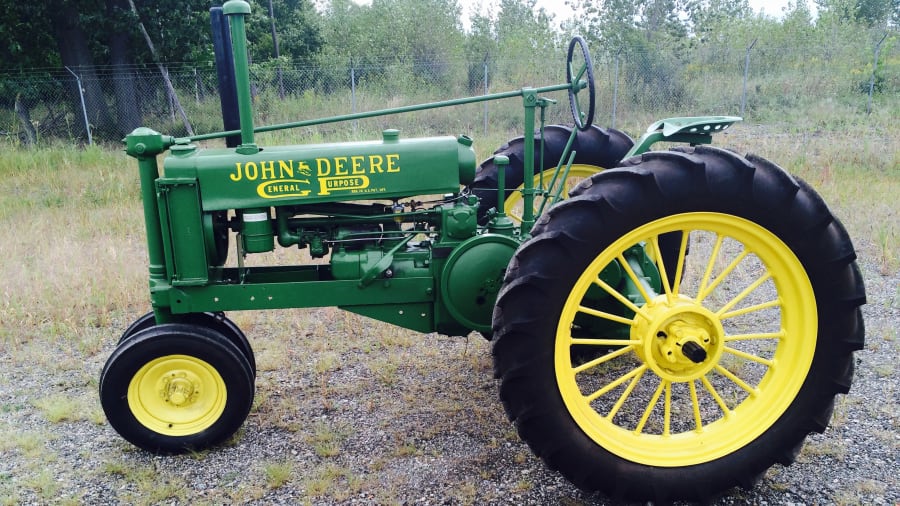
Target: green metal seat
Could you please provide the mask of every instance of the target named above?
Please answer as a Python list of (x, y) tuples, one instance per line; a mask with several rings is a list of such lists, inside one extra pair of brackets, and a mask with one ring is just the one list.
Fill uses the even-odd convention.
[(641, 154), (649, 150), (654, 143), (662, 141), (675, 142), (684, 142), (693, 145), (712, 143), (711, 137), (713, 133), (724, 131), (737, 122), (742, 121), (742, 117), (726, 116), (699, 116), (697, 117), (677, 117), (660, 120), (651, 125), (626, 156), (632, 156)]

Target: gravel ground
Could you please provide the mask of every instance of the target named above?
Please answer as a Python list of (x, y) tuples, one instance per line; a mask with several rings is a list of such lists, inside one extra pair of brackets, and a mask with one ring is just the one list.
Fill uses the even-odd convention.
[[(330, 308), (232, 315), (252, 339), (259, 365), (256, 404), (240, 433), (224, 447), (189, 455), (162, 457), (139, 451), (122, 440), (104, 420), (96, 393), (97, 377), (127, 319), (110, 328), (86, 328), (52, 338), (53, 329), (21, 329), (21, 340), (4, 346), (0, 355), (0, 504), (155, 504), (297, 504), (611, 504), (607, 498), (583, 494), (534, 457), (505, 418), (491, 374), (489, 345), (479, 337), (453, 338), (436, 335), (421, 336)], [(752, 491), (734, 490), (715, 504), (900, 504), (900, 481), (897, 476), (900, 441), (900, 378), (895, 361), (900, 352), (900, 273), (884, 274), (861, 254), (868, 295), (866, 348), (857, 353), (856, 377), (850, 395), (839, 397), (832, 426), (823, 434), (811, 436), (794, 466), (775, 466)]]

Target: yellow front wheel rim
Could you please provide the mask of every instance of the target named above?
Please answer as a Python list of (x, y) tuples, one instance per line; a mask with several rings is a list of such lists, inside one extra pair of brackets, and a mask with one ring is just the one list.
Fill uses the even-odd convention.
[[(759, 225), (734, 215), (698, 212), (668, 216), (636, 228), (603, 250), (580, 275), (565, 303), (557, 329), (554, 364), (558, 386), (567, 409), (583, 432), (607, 451), (630, 461), (658, 467), (682, 467), (712, 461), (743, 448), (773, 426), (795, 399), (812, 365), (817, 331), (817, 312), (812, 286), (800, 261), (778, 237)], [(656, 265), (664, 267), (657, 243), (661, 234), (682, 231), (683, 235), (674, 275), (662, 273), (659, 294), (641, 288), (642, 300), (632, 301), (599, 278), (604, 268), (614, 261), (627, 266), (623, 251), (643, 242)], [(575, 318), (599, 318), (623, 328), (629, 337), (579, 335)], [(629, 307), (628, 317), (599, 310), (586, 295), (600, 291)], [(572, 347), (595, 347), (597, 354), (582, 362), (573, 358)], [(622, 275), (639, 281), (629, 266)]]
[(224, 380), (216, 369), (206, 361), (187, 355), (168, 355), (152, 360), (140, 368), (131, 379), (128, 389), (128, 405), (135, 418), (144, 426), (153, 431), (166, 436), (186, 436), (198, 433), (210, 427), (221, 417), (226, 405), (227, 389)]
[[(573, 164), (570, 169), (565, 181), (565, 185), (560, 194), (560, 200), (567, 198), (569, 191), (583, 180), (603, 170), (602, 168), (594, 165), (580, 164)], [(506, 197), (504, 211), (514, 222), (521, 223), (523, 212), (523, 200), (521, 191), (525, 185), (521, 185)], [(537, 190), (541, 188), (554, 193), (555, 189), (548, 188), (552, 181), (555, 169), (547, 169), (543, 173), (534, 175), (534, 186)], [(544, 197), (536, 195), (534, 201), (534, 211), (537, 212), (540, 208)]]

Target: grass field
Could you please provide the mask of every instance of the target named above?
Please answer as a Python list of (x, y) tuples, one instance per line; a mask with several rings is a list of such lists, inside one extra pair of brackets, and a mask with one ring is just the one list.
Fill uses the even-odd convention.
[[(225, 449), (166, 460), (142, 457), (107, 427), (96, 393), (99, 371), (125, 325), (148, 309), (146, 255), (136, 164), (115, 147), (78, 148), (58, 146), (32, 150), (8, 149), (0, 159), (0, 370), (0, 452), (14, 457), (0, 464), (0, 504), (100, 502), (101, 497), (115, 503), (210, 503), (264, 501), (332, 503), (361, 497), (375, 503), (404, 502), (417, 483), (380, 483), (395, 468), (447, 457), (448, 450), (435, 450), (431, 443), (452, 436), (464, 443), (485, 445), (484, 456), (494, 448), (508, 448), (512, 466), (541, 469), (503, 416), (490, 375), (488, 345), (474, 338), (456, 339), (432, 335), (425, 337), (330, 308), (232, 314), (254, 343), (260, 370), (256, 400), (247, 428)], [(776, 124), (745, 123), (716, 139), (717, 145), (767, 157), (816, 187), (846, 226), (861, 259), (866, 259), (866, 285), (889, 292), (880, 298), (895, 314), (900, 305), (900, 150), (900, 128), (890, 107), (867, 117), (837, 106), (824, 106), (807, 117), (789, 117)], [(475, 476), (450, 476), (441, 493), (461, 504), (535, 496), (536, 481), (525, 474), (512, 477), (495, 462), (474, 460), (461, 467)], [(516, 133), (508, 130), (481, 136), (477, 125), (458, 125), (432, 134), (461, 133), (458, 128), (472, 128), (480, 159)], [(898, 350), (896, 321), (868, 325), (869, 341), (895, 356)], [(256, 450), (248, 463), (235, 449), (255, 440), (250, 431), (281, 431), (284, 435), (266, 451)], [(879, 483), (861, 483), (828, 497), (835, 503), (854, 504), (879, 493)], [(216, 483), (199, 483), (183, 478), (208, 464), (223, 466)], [(351, 418), (339, 423), (335, 412), (374, 417), (383, 425), (373, 432), (356, 427)], [(838, 458), (843, 450), (824, 441), (808, 450)], [(898, 373), (889, 363), (873, 373), (893, 385)], [(368, 461), (362, 471), (342, 459), (355, 452)], [(67, 443), (72, 433), (92, 443), (81, 448)], [(358, 440), (361, 433), (383, 435), (377, 444)], [(634, 136), (643, 127), (627, 123), (625, 129)], [(298, 136), (319, 141), (324, 135), (313, 132)], [(377, 138), (379, 126), (358, 135)], [(503, 476), (492, 497), (489, 484)], [(896, 450), (896, 441), (888, 433), (883, 439)], [(427, 425), (415, 422), (419, 414), (431, 420)], [(367, 443), (380, 450), (368, 456)], [(233, 458), (234, 468), (220, 463)], [(777, 476), (768, 486), (778, 488)]]

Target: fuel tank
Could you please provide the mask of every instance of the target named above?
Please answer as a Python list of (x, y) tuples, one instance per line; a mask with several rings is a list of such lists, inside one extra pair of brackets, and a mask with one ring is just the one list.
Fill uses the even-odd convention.
[(173, 146), (164, 162), (165, 178), (188, 178), (198, 180), (203, 211), (211, 211), (339, 201), (388, 199), (419, 195), (454, 193), (474, 179), (476, 160), (471, 139), (465, 136), (400, 139), (398, 130), (386, 130), (379, 141), (265, 147), (255, 154), (239, 154), (233, 149), (201, 149), (193, 145)]

